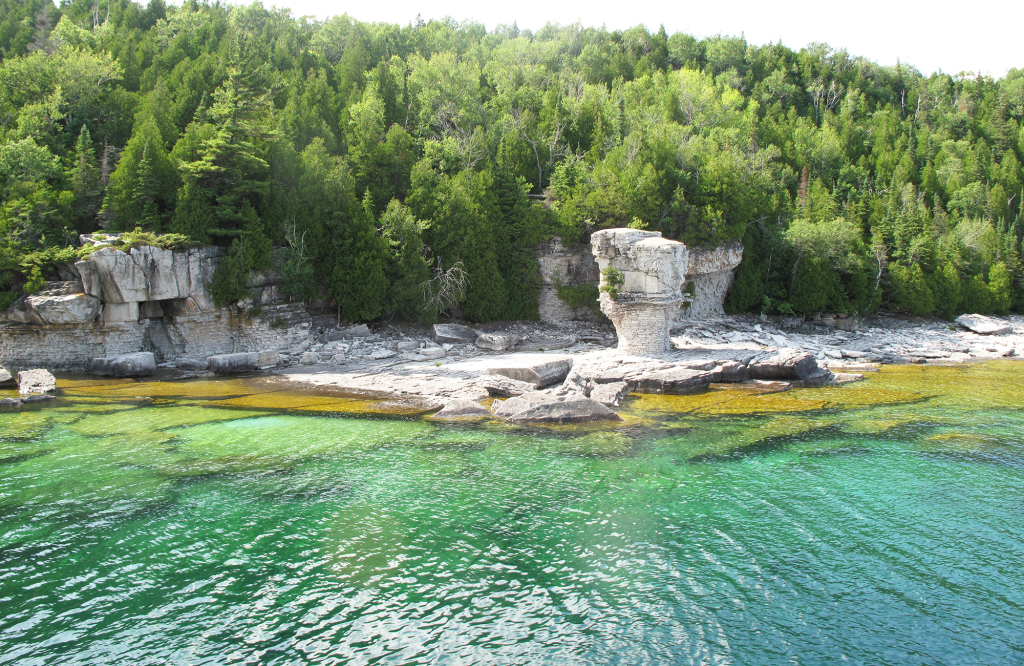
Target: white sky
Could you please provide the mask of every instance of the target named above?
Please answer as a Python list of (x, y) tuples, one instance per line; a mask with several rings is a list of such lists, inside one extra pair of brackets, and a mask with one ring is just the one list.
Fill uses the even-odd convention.
[(681, 30), (699, 37), (745, 33), (748, 43), (757, 44), (780, 41), (795, 51), (816, 40), (890, 66), (899, 60), (916, 67), (927, 75), (938, 70), (954, 74), (962, 71), (979, 72), (1001, 78), (1011, 67), (1024, 68), (1024, 43), (1021, 39), (1024, 16), (1024, 0), (973, 0), (953, 2), (949, 0), (848, 0), (808, 2), (777, 0), (718, 2), (652, 2), (648, 0), (601, 0), (557, 2), (536, 0), (449, 0), (442, 2), (423, 0), (379, 0), (375, 2), (351, 3), (326, 0), (263, 0), (265, 5), (289, 7), (294, 16), (313, 15), (321, 18), (346, 12), (360, 21), (384, 21), (406, 25), (420, 13), (425, 20), (449, 15), (458, 20), (473, 19), (493, 29), (496, 24), (517, 22), (520, 28), (538, 29), (548, 21), (565, 24), (580, 20), (584, 26), (605, 26), (612, 31), (643, 23), (653, 32), (663, 23), (670, 34)]

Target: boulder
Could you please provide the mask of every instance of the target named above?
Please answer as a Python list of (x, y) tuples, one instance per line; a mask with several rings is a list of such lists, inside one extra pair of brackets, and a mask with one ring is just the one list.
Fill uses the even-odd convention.
[(602, 404), (610, 407), (619, 405), (622, 399), (628, 395), (629, 391), (629, 385), (625, 382), (613, 382), (615, 383), (598, 384), (591, 392), (589, 397), (594, 400)]
[(22, 400), (18, 398), (5, 397), (5, 398), (0, 399), (0, 407), (16, 407), (22, 405)]
[(277, 366), (280, 362), (280, 354), (276, 351), (257, 351), (258, 358), (257, 363), (259, 368), (263, 369)]
[(301, 354), (299, 359), (299, 363), (305, 365), (311, 365), (315, 364), (319, 362), (319, 358), (317, 352), (305, 352)]
[(572, 367), (573, 361), (571, 357), (564, 357), (538, 355), (534, 356), (513, 356), (487, 368), (487, 374), (495, 374), (505, 376), (515, 380), (529, 383), (538, 388), (564, 381)]
[(78, 324), (90, 322), (95, 320), (100, 311), (100, 301), (96, 298), (83, 293), (68, 295), (31, 295), (26, 298), (26, 305), (37, 313), (40, 320), (45, 324)]
[(445, 357), (445, 350), (441, 347), (427, 347), (419, 350), (418, 354), (426, 359), (439, 359)]
[(1001, 321), (992, 318), (977, 314), (965, 314), (956, 318), (955, 322), (959, 325), (978, 334), (989, 335), (1003, 335), (1012, 333), (1013, 327), (1009, 322)]
[(92, 253), (88, 259), (96, 266), (102, 291), (102, 300), (107, 303), (124, 303), (150, 300), (148, 280), (144, 271), (127, 253), (107, 247)]
[(399, 341), (396, 346), (399, 352), (407, 351), (414, 351), (419, 349), (420, 343), (417, 341)]
[(53, 375), (48, 371), (44, 369), (31, 369), (18, 372), (18, 382), (19, 394), (23, 397), (38, 394), (53, 393), (56, 389), (56, 381)]
[[(509, 422), (515, 424), (565, 424), (598, 421), (621, 421), (620, 417), (613, 411), (596, 400), (578, 395), (555, 397), (536, 405), (531, 406), (507, 418)], [(509, 400), (517, 400), (520, 398), (512, 398)]]
[(156, 369), (156, 361), (153, 352), (140, 352), (136, 353), (92, 359), (92, 372), (98, 375), (120, 377), (144, 376), (152, 374)]
[(478, 335), (476, 331), (467, 326), (456, 324), (433, 324), (433, 337), (436, 342), (441, 343), (467, 344), (475, 341)]
[(520, 338), (516, 335), (491, 333), (483, 333), (476, 337), (475, 343), (476, 347), (487, 350), (494, 351), (504, 351), (513, 347), (518, 343)]
[(478, 385), (485, 389), (490, 396), (503, 398), (522, 395), (535, 389), (533, 384), (515, 380), (501, 375), (487, 375), (478, 379)]
[(764, 356), (754, 358), (747, 366), (749, 376), (754, 379), (781, 379), (788, 380), (793, 379), (802, 380), (814, 374), (818, 369), (817, 361), (812, 354), (791, 348), (785, 348)]
[(372, 334), (366, 323), (353, 326), (349, 327), (341, 331), (344, 337), (359, 338), (367, 337)]
[(0, 386), (10, 386), (15, 384), (14, 378), (10, 372), (6, 368), (0, 367)]
[(207, 360), (209, 369), (218, 374), (228, 374), (250, 372), (259, 369), (260, 354), (255, 352), (248, 353), (234, 353), (210, 356)]
[(139, 319), (139, 302), (132, 302), (130, 303), (103, 303), (100, 321), (104, 323), (135, 322)]
[(443, 409), (433, 415), (433, 418), (440, 419), (456, 419), (490, 417), (491, 415), (490, 411), (478, 403), (467, 399), (456, 399), (447, 403)]
[(382, 360), (390, 358), (395, 356), (396, 352), (386, 349), (379, 349), (372, 352), (371, 355), (375, 360)]
[(49, 400), (54, 400), (55, 396), (47, 394), (32, 394), (26, 396), (22, 398), (21, 402), (26, 403), (30, 403), (41, 402)]

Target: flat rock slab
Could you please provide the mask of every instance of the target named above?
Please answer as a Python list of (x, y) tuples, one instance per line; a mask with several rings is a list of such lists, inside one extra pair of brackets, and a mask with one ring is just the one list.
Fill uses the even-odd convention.
[(519, 342), (514, 349), (521, 352), (527, 352), (548, 351), (562, 349), (572, 346), (576, 341), (571, 338), (551, 338), (549, 339), (534, 341), (527, 341)]
[(491, 412), (482, 405), (474, 401), (466, 399), (456, 399), (450, 401), (439, 411), (432, 417), (436, 419), (458, 419), (481, 418), (487, 418), (491, 417)]
[(529, 383), (515, 380), (502, 375), (486, 375), (477, 381), (478, 385), (487, 391), (490, 396), (504, 398), (522, 395), (534, 390), (535, 386)]
[(749, 376), (754, 379), (788, 380), (792, 379), (803, 380), (817, 372), (818, 366), (816, 358), (810, 353), (790, 348), (786, 348), (769, 355), (753, 359), (747, 366)]
[(156, 369), (156, 362), (155, 355), (151, 352), (140, 352), (108, 357), (94, 358), (92, 362), (92, 373), (103, 376), (127, 377), (151, 375)]
[(630, 381), (635, 391), (651, 393), (684, 394), (706, 389), (715, 378), (712, 372), (682, 368), (671, 368), (666, 370), (655, 372), (643, 377)]
[(439, 343), (467, 344), (475, 341), (478, 335), (477, 331), (467, 326), (456, 324), (433, 324), (434, 340)]
[(487, 367), (486, 374), (502, 375), (515, 380), (528, 383), (538, 388), (542, 388), (549, 385), (563, 382), (572, 367), (573, 361), (572, 357), (560, 357), (554, 356), (532, 355), (528, 356), (511, 357), (500, 362)]
[(26, 396), (53, 393), (56, 389), (56, 381), (54, 376), (48, 371), (44, 369), (31, 369), (18, 372), (18, 380), (19, 394), (24, 397)]
[(977, 314), (965, 314), (956, 318), (955, 323), (975, 333), (986, 335), (1003, 335), (1012, 333), (1013, 329), (1012, 325), (1007, 322), (997, 320), (989, 317)]

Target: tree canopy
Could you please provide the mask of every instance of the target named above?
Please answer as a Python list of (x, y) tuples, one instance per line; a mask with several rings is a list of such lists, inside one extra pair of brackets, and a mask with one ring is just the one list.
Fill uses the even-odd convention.
[(447, 303), (474, 321), (537, 317), (538, 280), (533, 246), (554, 234), (572, 244), (595, 230), (634, 223), (695, 246), (742, 239), (746, 254), (726, 304), (731, 310), (805, 314), (823, 309), (862, 314), (878, 308), (951, 317), (966, 309), (1001, 312), (1024, 307), (1021, 254), (1024, 230), (1024, 70), (1011, 70), (1002, 80), (968, 73), (924, 75), (904, 63), (890, 68), (816, 42), (798, 50), (721, 35), (705, 39), (636, 27), (624, 31), (550, 24), (537, 31), (446, 20), (406, 25), (361, 22), (343, 14), (320, 22), (275, 8), (186, 1), (179, 7), (129, 1), (0, 0), (0, 286), (6, 302), (25, 290), (40, 262), (25, 259), (71, 245), (78, 234), (102, 229), (180, 233), (227, 250), (217, 289), (227, 303), (243, 292), (246, 271), (267, 265), (270, 247), (284, 248), (284, 291), (296, 298), (328, 297), (349, 321), (438, 315), (429, 295), (445, 276), (461, 276)]

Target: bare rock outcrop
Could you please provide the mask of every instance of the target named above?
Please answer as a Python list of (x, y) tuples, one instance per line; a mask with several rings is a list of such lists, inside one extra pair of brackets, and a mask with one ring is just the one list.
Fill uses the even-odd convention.
[(994, 319), (983, 315), (975, 314), (964, 314), (956, 318), (955, 322), (959, 325), (975, 333), (986, 335), (1005, 335), (1013, 332), (1013, 326), (1007, 322)]
[(499, 375), (540, 388), (561, 382), (565, 379), (572, 367), (573, 361), (571, 357), (539, 355), (524, 355), (503, 359), (486, 368), (488, 374)]

